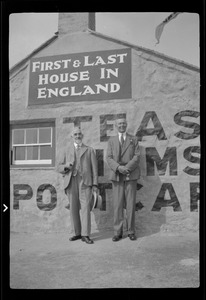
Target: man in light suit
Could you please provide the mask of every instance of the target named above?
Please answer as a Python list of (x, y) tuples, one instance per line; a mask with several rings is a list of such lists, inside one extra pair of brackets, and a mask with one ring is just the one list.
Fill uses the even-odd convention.
[[(90, 239), (91, 227), (91, 207), (92, 193), (98, 190), (98, 182), (97, 161), (94, 149), (82, 143), (83, 135), (80, 127), (74, 127), (72, 134), (73, 142), (68, 149), (67, 149), (59, 160), (57, 167), (57, 171), (63, 175), (64, 179), (64, 189), (69, 199), (70, 203), (70, 211), (71, 221), (75, 235), (70, 238), (70, 241), (74, 241), (80, 239), (85, 242), (89, 244), (93, 244), (93, 240)], [(80, 217), (80, 215), (80, 208), (82, 213)]]
[(139, 162), (140, 156), (140, 152), (137, 137), (131, 135), (127, 133), (126, 134), (127, 122), (125, 118), (120, 118), (116, 120), (116, 126), (118, 133), (118, 135), (110, 138), (108, 142), (107, 155), (107, 162), (111, 170), (110, 175), (110, 179), (112, 182), (113, 195), (114, 215), (114, 235), (112, 239), (114, 241), (118, 241), (122, 238), (123, 234), (124, 208), (126, 205), (126, 211), (127, 225), (128, 235), (131, 241), (136, 240), (135, 229), (135, 214), (136, 194), (137, 180), (140, 176)]

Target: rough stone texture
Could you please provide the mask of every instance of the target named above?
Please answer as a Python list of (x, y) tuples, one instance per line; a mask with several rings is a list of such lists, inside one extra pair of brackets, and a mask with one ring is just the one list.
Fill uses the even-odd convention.
[[(149, 136), (144, 134), (140, 140), (141, 154), (141, 169), (142, 173), (139, 182), (143, 187), (137, 191), (137, 199), (143, 206), (136, 214), (137, 234), (141, 236), (157, 232), (177, 232), (198, 231), (199, 217), (199, 201), (196, 201), (196, 208), (191, 211), (190, 204), (191, 200), (190, 183), (197, 183), (199, 179), (199, 171), (192, 175), (188, 174), (183, 170), (188, 167), (199, 170), (198, 160), (194, 161), (194, 157), (198, 159), (198, 153), (192, 152), (193, 162), (189, 162), (185, 157), (185, 149), (199, 146), (199, 134), (191, 139), (182, 139), (174, 135), (180, 132), (191, 134), (194, 132), (194, 123), (192, 128), (184, 127), (182, 123), (178, 125), (174, 120), (176, 114), (187, 111), (192, 111), (191, 115), (181, 117), (182, 122), (198, 123), (199, 103), (199, 88), (200, 84), (199, 73), (163, 59), (132, 49), (132, 99), (114, 100), (55, 104), (51, 105), (27, 107), (28, 99), (29, 65), (18, 72), (10, 81), (10, 121), (56, 118), (56, 152), (57, 156), (70, 140), (70, 134), (74, 125), (63, 122), (64, 118), (80, 116), (92, 116), (91, 122), (85, 122), (81, 123), (84, 134), (84, 142), (96, 149), (102, 149), (104, 158), (104, 176), (99, 177), (99, 183), (108, 183), (109, 170), (105, 159), (107, 145), (107, 141), (100, 142), (100, 117), (109, 114), (125, 113), (128, 120), (128, 131), (132, 134), (136, 134), (146, 116), (150, 116), (145, 125), (147, 130), (154, 128), (154, 118), (159, 121), (163, 129), (165, 138), (161, 141), (157, 135)], [(22, 232), (46, 232), (71, 231), (69, 212), (65, 207), (68, 201), (62, 190), (62, 180), (61, 175), (56, 173), (54, 168), (26, 169), (11, 169), (11, 195), (10, 199), (11, 215), (11, 230)], [(119, 44), (96, 37), (88, 33), (79, 33), (77, 34), (63, 36), (37, 54), (36, 57), (72, 53), (126, 48)], [(96, 210), (92, 213), (92, 230), (101, 230), (111, 229), (113, 220), (112, 193), (111, 189), (106, 189), (106, 211)], [(167, 168), (158, 172), (156, 166), (153, 174), (148, 175), (146, 152), (150, 148), (157, 152), (162, 159), (168, 147), (173, 147), (178, 161), (172, 160), (170, 165), (166, 162)], [(57, 204), (52, 210), (43, 210), (37, 206), (37, 188), (43, 184), (51, 184), (57, 191)], [(175, 211), (173, 206), (162, 207), (158, 210), (154, 210), (155, 202), (163, 184), (171, 184), (180, 207)], [(14, 184), (29, 184), (34, 192), (30, 200), (19, 200), (19, 209), (13, 209), (14, 203)], [(50, 203), (50, 194), (47, 189), (43, 193), (42, 203)], [(171, 200), (171, 195), (167, 190), (161, 199), (162, 203)], [(116, 134), (114, 128), (106, 132), (108, 136)], [(107, 121), (108, 124), (114, 124), (114, 121)], [(176, 174), (171, 175), (171, 168)]]

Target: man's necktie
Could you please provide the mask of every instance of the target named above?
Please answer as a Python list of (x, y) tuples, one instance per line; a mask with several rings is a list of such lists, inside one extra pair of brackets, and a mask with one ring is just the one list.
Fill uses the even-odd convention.
[(81, 145), (77, 144), (76, 147), (75, 160), (75, 164), (73, 176), (74, 175), (75, 177), (78, 171), (80, 172), (80, 153)]
[(121, 134), (120, 141), (122, 147), (124, 143), (124, 141), (123, 134)]

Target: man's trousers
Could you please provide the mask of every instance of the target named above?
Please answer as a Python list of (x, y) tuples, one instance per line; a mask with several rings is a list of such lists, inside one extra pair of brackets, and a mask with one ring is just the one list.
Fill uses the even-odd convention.
[(113, 195), (114, 217), (114, 231), (115, 235), (122, 235), (123, 233), (124, 212), (124, 208), (126, 205), (126, 217), (128, 234), (135, 234), (135, 214), (136, 194), (137, 180), (124, 181), (123, 176), (120, 176), (120, 180), (119, 182), (115, 181), (112, 181)]
[[(71, 181), (68, 188), (67, 187), (66, 193), (69, 199), (70, 205), (70, 212), (71, 224), (73, 228), (75, 235), (90, 236), (91, 230), (91, 213), (90, 204), (92, 197), (92, 187), (88, 186), (86, 186), (83, 182), (82, 177), (81, 177), (78, 172), (77, 175), (71, 177)], [(81, 210), (81, 216), (80, 213), (80, 208)]]

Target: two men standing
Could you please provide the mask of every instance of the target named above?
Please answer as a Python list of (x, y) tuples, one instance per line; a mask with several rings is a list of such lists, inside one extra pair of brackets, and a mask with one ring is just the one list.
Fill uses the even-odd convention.
[[(80, 127), (75, 127), (72, 134), (73, 142), (65, 152), (59, 161), (57, 167), (57, 171), (63, 175), (64, 179), (64, 189), (70, 201), (70, 213), (71, 221), (75, 235), (70, 238), (71, 242), (79, 239), (91, 245), (94, 241), (90, 239), (91, 227), (91, 203), (93, 191), (98, 192), (98, 180), (97, 161), (94, 149), (82, 143), (83, 135)], [(136, 194), (137, 180), (140, 176), (139, 165), (139, 160), (140, 154), (138, 142), (136, 137), (126, 133), (127, 123), (126, 119), (122, 118), (116, 120), (116, 127), (119, 135), (110, 138), (108, 142), (107, 156), (107, 162), (110, 168), (110, 180), (112, 181), (114, 214), (114, 234), (112, 241), (118, 241), (122, 238), (123, 234), (124, 208), (126, 208), (126, 214), (128, 235), (131, 240), (135, 240), (135, 214)], [(80, 217), (80, 208), (82, 213), (82, 217)]]

